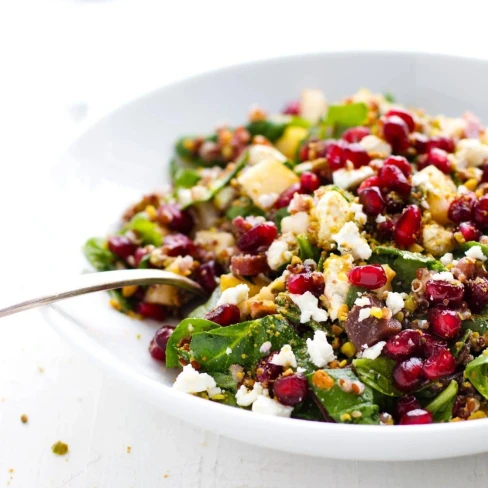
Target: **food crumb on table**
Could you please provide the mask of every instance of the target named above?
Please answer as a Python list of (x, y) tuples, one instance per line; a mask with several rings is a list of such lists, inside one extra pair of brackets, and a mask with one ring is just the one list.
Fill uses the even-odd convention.
[(131, 448), (132, 450), (131, 446), (127, 446), (126, 452), (129, 454), (131, 453)]
[(29, 419), (27, 415), (26, 414), (22, 414), (20, 418), (21, 422), (25, 424), (27, 423)]
[(51, 448), (53, 453), (57, 455), (62, 456), (68, 453), (69, 449), (68, 445), (65, 443), (61, 441), (57, 441)]

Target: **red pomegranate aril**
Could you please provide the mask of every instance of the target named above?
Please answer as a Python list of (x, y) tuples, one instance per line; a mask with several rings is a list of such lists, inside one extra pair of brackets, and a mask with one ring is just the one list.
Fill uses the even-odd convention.
[(294, 100), (287, 104), (283, 110), (282, 113), (286, 115), (292, 115), (296, 116), (300, 114), (300, 103), (298, 100)]
[(423, 154), (427, 152), (427, 144), (429, 140), (427, 136), (421, 133), (414, 133), (411, 137), (413, 142), (413, 146), (418, 154)]
[(370, 128), (362, 126), (356, 126), (358, 127), (353, 127), (346, 130), (342, 135), (342, 139), (350, 143), (357, 143), (361, 141), (365, 137), (371, 134)]
[(157, 211), (157, 221), (165, 225), (171, 230), (185, 234), (188, 234), (192, 230), (194, 223), (193, 218), (187, 210), (182, 210), (181, 207), (175, 204), (162, 204)]
[(300, 183), (301, 189), (303, 193), (312, 193), (320, 187), (320, 179), (316, 174), (312, 172), (306, 171), (301, 174), (300, 179)]
[(112, 236), (108, 238), (108, 247), (110, 251), (116, 255), (124, 260), (135, 253), (137, 247), (130, 239), (125, 236)]
[(447, 339), (452, 339), (457, 335), (461, 328), (461, 319), (456, 311), (447, 309), (442, 309), (434, 308), (429, 310), (430, 331), (440, 337)]
[(414, 355), (418, 355), (421, 351), (422, 345), (422, 334), (420, 331), (412, 329), (405, 329), (389, 339), (386, 343), (383, 350), (384, 354), (389, 357), (396, 360), (405, 359)]
[(448, 158), (447, 152), (441, 149), (437, 148), (431, 148), (427, 153), (422, 155), (418, 158), (417, 165), (419, 170), (431, 165), (435, 166), (439, 170), (446, 174), (450, 173), (452, 168), (452, 164)]
[(237, 247), (242, 251), (248, 253), (255, 253), (267, 250), (276, 237), (277, 233), (277, 228), (275, 224), (271, 222), (265, 222), (256, 225), (251, 229), (243, 234), (237, 241)]
[(480, 227), (484, 228), (488, 228), (488, 195), (483, 195), (476, 203), (474, 207), (474, 219), (476, 223), (480, 225)]
[(149, 352), (153, 359), (163, 362), (166, 358), (166, 354), (164, 349), (160, 347), (156, 343), (154, 338), (151, 340), (148, 348)]
[(459, 196), (454, 199), (451, 203), (448, 210), (448, 215), (449, 219), (455, 223), (458, 223), (468, 221), (472, 219), (474, 206), (476, 202), (476, 196), (472, 193), (468, 193)]
[(138, 247), (134, 254), (134, 267), (138, 269), (139, 265), (143, 258), (149, 254), (149, 251), (145, 249), (147, 248), (142, 247)]
[(408, 111), (404, 109), (400, 108), (394, 108), (385, 113), (386, 117), (397, 116), (403, 120), (406, 124), (407, 125), (410, 132), (413, 132), (415, 129), (415, 121), (413, 115)]
[(379, 187), (381, 184), (379, 176), (375, 175), (368, 178), (361, 183), (357, 190), (358, 194), (359, 195), (364, 189), (374, 187)]
[(383, 123), (382, 128), (382, 133), (385, 140), (392, 146), (393, 152), (398, 153), (404, 153), (408, 148), (410, 143), (409, 140), (409, 130), (407, 125), (404, 120), (397, 116), (382, 118)]
[(183, 256), (190, 255), (195, 251), (195, 245), (192, 240), (183, 234), (170, 234), (165, 237), (163, 243), (164, 252), (169, 256), (174, 257), (181, 255)]
[(455, 360), (451, 353), (446, 349), (441, 349), (439, 348), (429, 357), (425, 361), (422, 370), (424, 376), (431, 381), (453, 373), (456, 367)]
[(274, 204), (274, 208), (277, 209), (283, 208), (288, 206), (296, 193), (302, 193), (302, 188), (300, 182), (292, 185), (288, 188), (282, 192)]
[(318, 298), (318, 297), (324, 293), (325, 285), (323, 274), (318, 272), (307, 272), (303, 273), (293, 274), (289, 276), (286, 283), (289, 293), (301, 295), (308, 291)]
[(383, 287), (387, 281), (386, 273), (382, 266), (378, 264), (369, 264), (371, 265), (357, 266), (348, 273), (348, 278), (350, 283), (356, 286), (365, 288), (370, 290), (374, 290)]
[(303, 376), (295, 374), (287, 376), (283, 376), (275, 380), (273, 387), (273, 392), (275, 397), (281, 404), (289, 406), (294, 406), (303, 401), (307, 395), (308, 391), (308, 380)]
[(384, 162), (384, 166), (395, 166), (401, 170), (404, 175), (408, 178), (412, 173), (412, 168), (410, 164), (405, 157), (401, 156), (389, 156)]
[(478, 241), (481, 237), (482, 233), (473, 222), (463, 222), (458, 225), (458, 230), (462, 235), (466, 242), (473, 241)]
[(428, 140), (426, 148), (427, 152), (435, 148), (441, 149), (449, 153), (454, 152), (455, 148), (454, 140), (449, 137), (443, 136), (434, 136)]
[(408, 205), (396, 223), (394, 231), (394, 239), (397, 245), (402, 248), (406, 248), (415, 243), (419, 234), (421, 225), (421, 219), (422, 217), (420, 209), (417, 205)]
[(279, 365), (272, 364), (271, 362), (273, 358), (279, 352), (274, 350), (268, 357), (261, 359), (256, 368), (256, 379), (265, 387), (267, 387), (269, 383), (275, 380), (283, 371), (283, 367)]
[(439, 349), (447, 349), (447, 342), (436, 337), (428, 333), (424, 332), (422, 336), (422, 353), (423, 357), (429, 357), (433, 354)]
[(368, 215), (376, 216), (384, 210), (385, 206), (385, 202), (381, 193), (378, 187), (372, 187), (370, 188), (365, 188), (359, 195), (359, 200), (363, 207), (363, 211)]
[(394, 417), (397, 421), (401, 419), (405, 414), (412, 410), (421, 409), (421, 405), (415, 397), (411, 395), (406, 395), (399, 398), (395, 408)]
[(341, 168), (345, 166), (344, 151), (346, 145), (345, 141), (340, 140), (338, 141), (327, 141), (325, 148), (325, 153), (324, 155), (328, 162), (330, 170), (334, 171)]
[(472, 313), (481, 313), (488, 304), (488, 279), (484, 277), (479, 276), (474, 279), (467, 280), (465, 285), (466, 287), (466, 291), (465, 298)]
[(422, 378), (422, 361), (418, 358), (412, 357), (400, 362), (394, 367), (392, 374), (395, 386), (400, 390), (406, 392), (410, 392), (420, 385)]
[(165, 325), (156, 331), (153, 339), (155, 343), (164, 353), (164, 360), (165, 358), (165, 353), (167, 344), (171, 336), (175, 329), (175, 327), (169, 325)]
[(167, 315), (166, 310), (162, 305), (153, 303), (145, 302), (140, 302), (136, 307), (136, 313), (144, 317), (156, 320), (161, 321), (165, 320)]
[(418, 409), (412, 410), (406, 413), (401, 419), (399, 425), (422, 425), (429, 424), (433, 423), (433, 415), (428, 411), (420, 408)]
[(387, 220), (383, 222), (380, 222), (377, 226), (377, 237), (382, 241), (388, 241), (392, 239), (393, 238), (394, 228), (394, 224), (392, 220)]
[(426, 282), (425, 289), (425, 298), (430, 302), (436, 305), (441, 305), (448, 306), (446, 305), (457, 306), (463, 300), (464, 292), (464, 287), (462, 283), (458, 281), (452, 282), (437, 280), (430, 280)]
[(236, 305), (232, 304), (223, 304), (218, 306), (206, 314), (204, 318), (207, 320), (214, 322), (224, 327), (230, 325), (238, 323), (240, 320), (240, 310)]
[(401, 169), (396, 166), (392, 165), (384, 165), (380, 170), (378, 175), (380, 180), (380, 184), (381, 188), (387, 191), (395, 191), (401, 195), (401, 196), (406, 197), (410, 194), (411, 186)]
[(371, 161), (371, 159), (367, 152), (359, 143), (353, 143), (346, 146), (343, 151), (343, 161), (350, 161), (356, 169), (366, 165)]
[(488, 182), (488, 163), (485, 163), (482, 169), (483, 171), (482, 175), (481, 182), (486, 183)]
[(209, 261), (198, 266), (198, 267), (195, 271), (195, 279), (205, 291), (209, 293), (213, 292), (217, 285), (216, 278), (222, 274), (223, 270), (220, 264), (213, 260)]

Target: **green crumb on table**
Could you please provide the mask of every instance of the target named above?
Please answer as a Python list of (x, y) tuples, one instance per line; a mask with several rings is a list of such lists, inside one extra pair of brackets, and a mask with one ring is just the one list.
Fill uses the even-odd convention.
[(28, 422), (28, 420), (29, 420), (27, 415), (26, 414), (22, 414), (20, 418), (21, 422), (24, 423), (24, 424)]
[(69, 449), (67, 444), (61, 441), (57, 441), (52, 447), (52, 452), (57, 455), (61, 456), (67, 454), (67, 453)]

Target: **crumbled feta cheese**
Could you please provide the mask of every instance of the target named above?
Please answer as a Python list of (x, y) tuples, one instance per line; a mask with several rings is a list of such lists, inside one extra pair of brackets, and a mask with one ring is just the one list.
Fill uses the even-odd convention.
[(371, 257), (372, 251), (368, 243), (360, 234), (359, 229), (354, 222), (346, 222), (338, 233), (333, 235), (332, 239), (336, 241), (341, 254), (352, 254), (355, 259), (367, 260)]
[(332, 240), (332, 236), (338, 232), (349, 219), (350, 209), (349, 202), (337, 191), (330, 190), (326, 192), (320, 199), (315, 209), (316, 218), (319, 224), (318, 235), (318, 242), (319, 246), (328, 247)]
[(375, 218), (376, 223), (382, 223), (386, 221), (387, 219), (384, 215), (380, 214), (376, 217), (376, 220)]
[(358, 222), (359, 224), (364, 225), (367, 221), (367, 216), (363, 211), (363, 206), (362, 204), (352, 203), (350, 207), (351, 212), (355, 213), (354, 214), (354, 221)]
[(261, 345), (260, 350), (259, 348), (260, 353), (264, 354), (269, 353), (270, 349), (271, 349), (272, 345), (270, 341), (266, 341)]
[(290, 260), (292, 256), (288, 248), (288, 244), (282, 239), (274, 240), (269, 248), (266, 252), (267, 260), (269, 266), (272, 270), (276, 270), (285, 264)]
[(279, 402), (264, 395), (259, 395), (257, 399), (253, 402), (252, 407), (252, 412), (257, 413), (281, 417), (290, 417), (293, 411), (293, 407), (280, 404)]
[(216, 305), (218, 306), (224, 304), (232, 304), (236, 305), (241, 302), (248, 299), (250, 288), (244, 284), (240, 284), (236, 286), (225, 290), (224, 290)]
[(308, 338), (306, 342), (307, 346), (307, 350), (313, 364), (320, 368), (324, 367), (335, 359), (336, 359), (332, 346), (328, 342), (326, 336), (324, 332), (320, 330), (315, 330), (313, 339)]
[(481, 247), (479, 246), (473, 246), (465, 252), (465, 256), (469, 257), (483, 261), (485, 261), (487, 258), (484, 254)]
[(243, 372), (244, 371), (242, 366), (237, 364), (232, 364), (229, 368), (230, 373), (233, 380), (238, 383), (241, 382), (244, 375)]
[(263, 194), (258, 197), (259, 206), (263, 209), (266, 210), (270, 209), (276, 201), (279, 195), (276, 193), (271, 193), (267, 194)]
[(425, 190), (426, 191), (435, 191), (435, 188), (431, 181), (431, 179), (428, 173), (423, 170), (421, 170), (413, 175), (412, 178), (412, 184)]
[(369, 166), (363, 166), (358, 169), (349, 169), (345, 168), (339, 169), (333, 172), (333, 183), (340, 188), (347, 189), (358, 186), (361, 183), (366, 179), (374, 175), (374, 170)]
[(367, 307), (368, 308), (364, 308), (360, 309), (358, 317), (358, 321), (360, 322), (370, 317), (371, 315), (371, 308)]
[(362, 358), (371, 359), (373, 360), (380, 356), (381, 353), (386, 343), (385, 341), (381, 341), (372, 346), (364, 348), (364, 349), (361, 355)]
[(314, 202), (312, 196), (304, 194), (295, 193), (288, 207), (288, 212), (292, 215), (298, 212), (307, 211), (313, 206)]
[(433, 274), (430, 278), (433, 280), (438, 281), (450, 281), (454, 280), (454, 277), (452, 273), (451, 272), (445, 271), (446, 272), (441, 272)]
[(235, 396), (236, 401), (237, 405), (243, 407), (247, 407), (254, 403), (258, 398), (258, 396), (263, 394), (263, 390), (262, 386), (260, 382), (255, 382), (252, 390), (247, 389), (243, 384), (238, 390)]
[(339, 310), (344, 303), (350, 286), (347, 274), (353, 267), (353, 259), (351, 255), (338, 256), (332, 254), (324, 263), (325, 291), (323, 300), (328, 310), (331, 320), (337, 319)]
[(299, 367), (298, 366), (296, 371), (298, 374), (302, 374), (306, 372), (306, 368)]
[(467, 187), (463, 185), (459, 185), (457, 188), (458, 195), (459, 194), (466, 194), (470, 193), (470, 192)]
[(271, 364), (282, 366), (285, 370), (288, 368), (296, 368), (297, 366), (296, 358), (290, 345), (286, 344), (281, 349), (279, 353), (274, 355), (271, 360)]
[(445, 267), (453, 262), (453, 254), (451, 253), (445, 253), (440, 259), (440, 261)]
[(359, 143), (368, 153), (371, 157), (376, 158), (374, 157), (385, 158), (391, 156), (392, 147), (385, 141), (373, 135), (368, 135), (363, 138)]
[(388, 292), (387, 294), (386, 305), (391, 311), (393, 315), (395, 315), (403, 309), (404, 305), (404, 300), (401, 294), (396, 292)]
[(232, 349), (229, 347), (227, 347), (226, 350), (226, 354), (228, 355), (232, 354)]
[[(179, 374), (173, 386), (176, 390), (187, 393), (197, 393), (206, 391), (210, 393), (210, 389), (213, 397), (217, 393), (215, 380), (208, 373), (200, 373), (191, 366), (191, 363), (183, 367), (183, 371)], [(218, 391), (219, 394), (222, 391)]]
[(294, 303), (298, 306), (301, 312), (300, 321), (301, 323), (305, 323), (309, 322), (312, 318), (317, 321), (320, 322), (326, 321), (328, 319), (328, 315), (326, 311), (318, 307), (318, 298), (313, 295), (310, 291), (308, 291), (301, 295), (297, 294), (290, 294), (290, 297)]
[(309, 215), (305, 212), (298, 212), (293, 215), (289, 216), (283, 218), (281, 222), (281, 233), (291, 233), (295, 235), (306, 234), (308, 230), (309, 222)]
[(468, 166), (478, 167), (485, 163), (488, 158), (488, 145), (484, 144), (478, 139), (462, 139), (457, 143), (456, 150), (456, 155), (461, 162)]
[(360, 297), (355, 300), (354, 304), (361, 307), (362, 306), (367, 306), (371, 304), (370, 299), (367, 297)]

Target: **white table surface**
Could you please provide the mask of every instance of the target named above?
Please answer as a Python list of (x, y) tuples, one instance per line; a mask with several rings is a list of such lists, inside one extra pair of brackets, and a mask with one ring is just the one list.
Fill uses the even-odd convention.
[[(43, 192), (43, 179), (61, 151), (84, 127), (126, 100), (176, 79), (213, 68), (259, 58), (309, 51), (380, 48), (422, 50), (487, 57), (486, 10), (480, 1), (448, 2), (335, 2), (244, 2), (86, 1), (19, 0), (0, 4), (0, 206), (2, 213), (1, 255), (2, 303), (17, 296), (24, 279), (56, 261), (56, 247), (43, 230), (43, 221), (56, 216), (41, 215), (35, 201), (51, 198)], [(358, 487), (457, 486), (482, 487), (488, 484), (488, 455), (431, 462), (403, 463), (358, 463), (289, 455), (236, 442), (192, 427), (160, 412), (66, 346), (35, 311), (1, 320), (0, 329), (0, 486), (32, 488), (219, 487), (244, 487), (289, 488), (299, 486)], [(71, 451), (64, 458), (53, 455), (49, 447), (59, 439), (68, 443)], [(19, 419), (24, 412), (30, 419), (24, 426)]]

